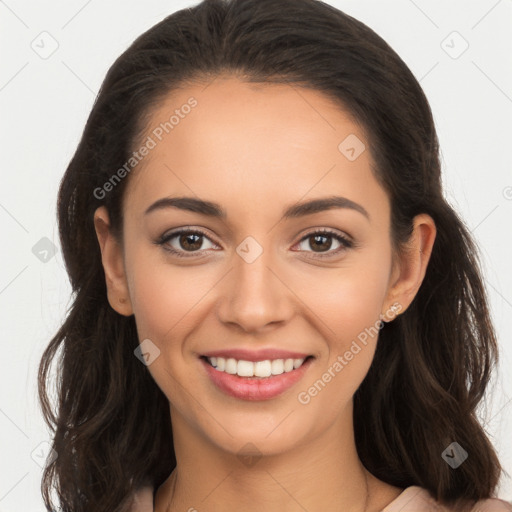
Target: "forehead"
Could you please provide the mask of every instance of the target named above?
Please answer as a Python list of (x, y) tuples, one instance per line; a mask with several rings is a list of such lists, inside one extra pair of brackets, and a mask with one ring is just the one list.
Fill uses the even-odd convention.
[(372, 161), (365, 132), (350, 115), (321, 92), (289, 84), (252, 84), (233, 78), (218, 78), (209, 83), (190, 85), (171, 92), (152, 113), (143, 139), (151, 147), (132, 175), (126, 191), (126, 204), (140, 212), (151, 203), (164, 196), (196, 196), (232, 207), (235, 216), (240, 208), (260, 214), (264, 204), (266, 214), (275, 206), (277, 211), (281, 206), (308, 196), (312, 198), (338, 193), (358, 202), (370, 203), (378, 199), (382, 202), (384, 192), (375, 180), (371, 169)]

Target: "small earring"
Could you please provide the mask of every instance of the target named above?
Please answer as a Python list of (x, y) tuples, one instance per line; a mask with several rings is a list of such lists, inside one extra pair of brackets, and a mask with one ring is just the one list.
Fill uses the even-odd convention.
[(122, 297), (123, 298), (119, 298), (119, 302), (124, 304), (125, 303), (127, 302), (127, 299)]

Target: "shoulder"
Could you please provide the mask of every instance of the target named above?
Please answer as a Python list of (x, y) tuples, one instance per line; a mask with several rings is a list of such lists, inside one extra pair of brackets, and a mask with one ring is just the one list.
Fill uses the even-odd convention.
[(131, 508), (130, 507), (129, 512), (154, 512), (154, 487), (149, 485), (145, 486), (139, 487), (133, 496), (133, 500)]
[[(392, 502), (381, 512), (450, 512), (452, 509), (441, 504), (432, 497), (427, 490), (417, 486), (412, 486), (407, 488)], [(472, 508), (472, 512), (512, 512), (512, 504), (495, 498), (478, 501)]]
[(474, 512), (512, 512), (512, 503), (499, 499), (494, 498), (490, 499), (479, 501), (472, 510)]
[[(384, 512), (450, 512), (451, 509), (444, 506), (439, 503), (429, 494), (427, 490), (417, 486), (412, 486), (407, 488), (392, 502), (381, 511)], [(149, 486), (140, 487), (134, 495), (133, 505), (129, 512), (153, 512), (154, 488)], [(471, 510), (474, 512), (512, 512), (512, 504), (500, 499), (492, 498), (477, 502)]]

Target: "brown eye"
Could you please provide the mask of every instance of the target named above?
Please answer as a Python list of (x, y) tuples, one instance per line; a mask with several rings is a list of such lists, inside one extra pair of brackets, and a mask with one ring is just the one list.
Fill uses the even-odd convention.
[(206, 234), (198, 230), (183, 229), (178, 231), (173, 232), (163, 235), (156, 243), (172, 254), (181, 257), (191, 257), (199, 255), (203, 251), (209, 248), (203, 246), (206, 239), (211, 243), (213, 247), (217, 247), (209, 238)]
[[(317, 257), (328, 257), (336, 255), (345, 250), (352, 247), (353, 243), (345, 237), (336, 232), (328, 230), (322, 230), (307, 234), (299, 243), (299, 246), (302, 246), (305, 252), (312, 252), (317, 254)], [(334, 251), (330, 251), (333, 244), (333, 238), (338, 245)], [(305, 247), (311, 248), (312, 250), (308, 251)]]
[(191, 234), (182, 234), (178, 236), (178, 244), (183, 248), (188, 251), (188, 250), (192, 251), (200, 249), (202, 245), (202, 235), (197, 234), (193, 233)]
[(332, 245), (332, 239), (331, 235), (319, 234), (308, 237), (309, 242), (309, 246), (316, 252), (318, 250), (321, 252), (323, 252), (330, 249)]

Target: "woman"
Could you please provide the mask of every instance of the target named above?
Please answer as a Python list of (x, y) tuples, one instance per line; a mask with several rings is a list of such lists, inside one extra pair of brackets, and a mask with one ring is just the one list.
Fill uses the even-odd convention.
[[(475, 247), (466, 227), (442, 196), (438, 141), (429, 104), (416, 79), (398, 55), (370, 28), (332, 7), (316, 0), (208, 0), (173, 14), (140, 36), (110, 68), (59, 190), (58, 217), (62, 248), (74, 293), (74, 303), (65, 322), (44, 353), (40, 368), (40, 397), (46, 421), (55, 429), (53, 449), (59, 454), (45, 469), (42, 494), (48, 507), (50, 486), (56, 487), (61, 508), (66, 511), (285, 511), (512, 510), (506, 502), (493, 498), (501, 472), (499, 461), (475, 414), (496, 361), (497, 349)], [(57, 414), (53, 414), (46, 388), (48, 368), (62, 347)]]

